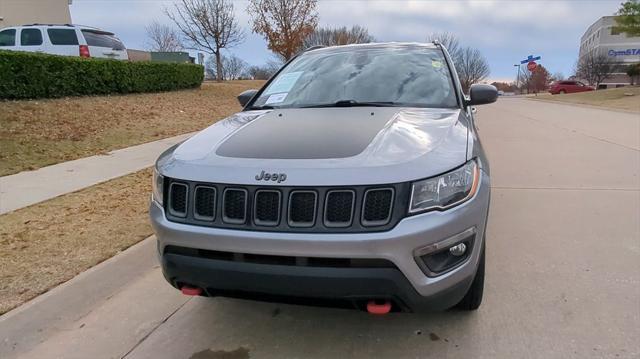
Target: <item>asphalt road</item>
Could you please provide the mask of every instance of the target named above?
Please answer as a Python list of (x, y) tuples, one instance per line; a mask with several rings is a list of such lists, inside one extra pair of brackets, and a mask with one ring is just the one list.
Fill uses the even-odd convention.
[[(512, 98), (501, 98), (497, 104), (478, 108), (478, 128), (491, 162), (493, 188), (487, 247), (487, 273), (484, 302), (478, 313), (448, 312), (429, 314), (395, 314), (379, 317), (355, 311), (259, 303), (238, 300), (183, 297), (165, 283), (157, 266), (139, 273), (88, 309), (72, 302), (58, 304), (60, 313), (78, 312), (71, 316), (46, 312), (41, 302), (22, 308), (0, 321), (0, 335), (4, 335), (0, 357), (79, 358), (123, 357), (132, 358), (417, 358), (640, 358), (640, 115)], [(84, 281), (53, 292), (71, 298), (94, 298), (96, 281), (87, 274)], [(47, 317), (39, 329), (22, 323), (17, 319)], [(109, 281), (124, 281), (126, 276), (110, 275)], [(137, 250), (154, 250), (152, 241)]]

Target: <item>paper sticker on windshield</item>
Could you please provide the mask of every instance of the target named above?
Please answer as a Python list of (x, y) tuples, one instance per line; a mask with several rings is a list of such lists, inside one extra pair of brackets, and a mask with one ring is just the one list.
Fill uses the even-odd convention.
[(432, 60), (432, 67), (435, 68), (441, 68), (442, 66), (442, 62), (436, 60)]
[(280, 103), (284, 101), (284, 100), (288, 94), (289, 93), (278, 93), (269, 96), (265, 103), (266, 104)]
[(297, 72), (293, 72), (280, 75), (269, 87), (264, 94), (281, 93), (288, 93), (293, 87), (301, 75), (302, 75), (303, 71), (299, 71)]

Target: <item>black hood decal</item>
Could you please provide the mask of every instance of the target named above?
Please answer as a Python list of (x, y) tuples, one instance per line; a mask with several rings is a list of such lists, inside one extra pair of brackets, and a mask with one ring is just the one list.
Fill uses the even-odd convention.
[(229, 137), (218, 148), (215, 154), (225, 157), (266, 159), (320, 159), (343, 158), (355, 156), (363, 152), (375, 137), (398, 112), (399, 108), (330, 108), (326, 109), (286, 109), (272, 111), (258, 118)]

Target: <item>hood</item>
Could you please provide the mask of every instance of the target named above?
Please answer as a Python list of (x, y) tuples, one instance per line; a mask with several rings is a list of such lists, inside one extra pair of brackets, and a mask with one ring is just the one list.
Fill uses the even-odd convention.
[(467, 161), (467, 141), (468, 131), (466, 119), (459, 109), (441, 109), (378, 107), (349, 107), (340, 108), (280, 109), (276, 110), (240, 112), (213, 125), (163, 154), (157, 164), (159, 171), (169, 177), (207, 182), (272, 185), (255, 179), (260, 172), (286, 174), (287, 181), (278, 185), (314, 186), (327, 185), (357, 185), (395, 183), (424, 178), (443, 173)]

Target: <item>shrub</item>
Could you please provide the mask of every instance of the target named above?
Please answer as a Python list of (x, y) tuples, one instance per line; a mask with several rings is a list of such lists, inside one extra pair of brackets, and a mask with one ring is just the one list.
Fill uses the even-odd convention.
[(201, 65), (154, 62), (133, 62), (104, 59), (90, 59), (24, 52), (4, 51), (0, 50), (0, 98), (5, 99), (45, 98), (69, 96), (95, 95), (166, 91), (197, 87), (201, 84), (205, 73)]

